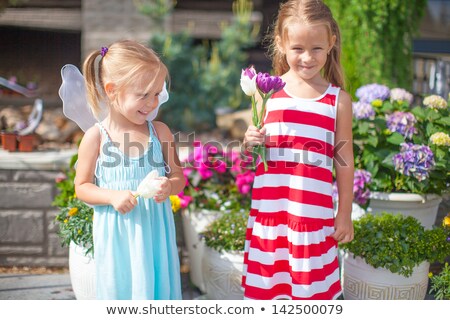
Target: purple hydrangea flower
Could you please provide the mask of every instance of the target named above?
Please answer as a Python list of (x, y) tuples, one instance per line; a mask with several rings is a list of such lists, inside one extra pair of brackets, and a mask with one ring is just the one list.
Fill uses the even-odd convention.
[(362, 119), (367, 119), (374, 116), (375, 112), (371, 104), (360, 101), (353, 103), (353, 114), (355, 118), (359, 120)]
[(424, 145), (417, 145), (410, 143), (402, 143), (400, 153), (393, 156), (392, 160), (396, 171), (404, 175), (409, 176), (413, 176), (419, 181), (425, 180), (429, 177), (429, 173), (433, 168), (435, 164), (434, 158), (434, 154), (428, 146)]
[(392, 114), (386, 116), (387, 125), (388, 129), (392, 132), (397, 132), (406, 138), (411, 139), (414, 134), (417, 133), (417, 129), (414, 126), (417, 121), (414, 115), (409, 112), (405, 112), (397, 111)]
[(338, 190), (336, 181), (333, 181), (332, 188), (332, 197), (334, 201), (337, 201), (338, 199)]
[(265, 94), (274, 93), (280, 91), (285, 85), (285, 83), (280, 77), (276, 76), (272, 76), (271, 77), (269, 73), (263, 73), (259, 72), (257, 75), (256, 82), (257, 86), (261, 91), (261, 92)]
[[(370, 196), (369, 184), (372, 182), (372, 178), (371, 173), (365, 170), (361, 169), (357, 169), (354, 173), (353, 193), (354, 197), (354, 202), (360, 205), (366, 204)], [(335, 180), (332, 185), (332, 196), (334, 201), (338, 201), (338, 188)]]
[(363, 205), (367, 203), (368, 200), (370, 195), (370, 191), (368, 187), (369, 184), (371, 183), (372, 179), (371, 173), (365, 170), (360, 169), (356, 169), (354, 173), (354, 182), (353, 186), (354, 200), (357, 204)]
[(390, 95), (390, 91), (388, 87), (383, 85), (380, 85), (375, 83), (373, 84), (369, 84), (361, 87), (357, 89), (356, 94), (360, 101), (368, 103), (370, 103), (373, 101), (378, 99), (383, 101), (388, 99)]

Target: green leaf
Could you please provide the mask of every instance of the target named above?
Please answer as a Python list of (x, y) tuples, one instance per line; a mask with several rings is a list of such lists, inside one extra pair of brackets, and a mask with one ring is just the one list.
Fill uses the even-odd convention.
[(425, 116), (425, 112), (423, 108), (421, 107), (416, 107), (411, 110), (411, 111), (415, 117), (420, 119), (424, 119), (426, 115)]
[(396, 132), (395, 132), (391, 134), (387, 139), (388, 142), (395, 145), (400, 145), (400, 144), (405, 142), (405, 138), (400, 134)]
[(366, 141), (367, 143), (368, 144), (374, 147), (377, 147), (378, 141), (378, 137), (376, 136), (371, 136), (373, 135), (369, 136), (368, 136)]
[(441, 124), (448, 127), (450, 126), (450, 117), (444, 117), (439, 119), (438, 120), (437, 118), (436, 123)]

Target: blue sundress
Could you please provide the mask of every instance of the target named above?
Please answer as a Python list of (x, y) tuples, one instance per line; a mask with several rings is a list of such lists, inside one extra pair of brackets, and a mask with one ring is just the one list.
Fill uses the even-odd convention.
[[(126, 214), (120, 214), (110, 205), (100, 205), (94, 206), (93, 232), (94, 238), (94, 257), (96, 268), (96, 293), (97, 299), (152, 300), (173, 300), (182, 299), (179, 258), (177, 249), (174, 220), (170, 200), (158, 204), (152, 199), (146, 199), (139, 197), (137, 206), (130, 212)], [(160, 177), (165, 175), (165, 164), (162, 153), (161, 146), (152, 123), (148, 122), (150, 133), (148, 147), (145, 153), (139, 157), (130, 157), (124, 154), (111, 140), (106, 130), (101, 124), (97, 123), (102, 135), (101, 149), (95, 172), (96, 183), (99, 187), (114, 190), (136, 190), (139, 184), (151, 170), (158, 169)]]

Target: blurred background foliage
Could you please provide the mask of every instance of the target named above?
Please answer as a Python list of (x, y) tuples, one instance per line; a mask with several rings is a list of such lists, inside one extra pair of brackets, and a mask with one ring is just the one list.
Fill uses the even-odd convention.
[(349, 0), (345, 1), (337, 0), (324, 0), (331, 10), (341, 29), (342, 43), (342, 61), (346, 77), (347, 91), (354, 96), (355, 90), (365, 84), (376, 83), (383, 84), (389, 87), (401, 87), (411, 91), (413, 82), (413, 59), (412, 55), (413, 37), (417, 35), (421, 21), (424, 15), (428, 0)]
[[(252, 23), (250, 19), (254, 3), (250, 0), (234, 0), (233, 5), (233, 20), (228, 24), (222, 24), (222, 35), (220, 39), (200, 42), (190, 36), (189, 30), (179, 33), (164, 32), (154, 35), (148, 44), (160, 54), (169, 68), (171, 75), (170, 99), (161, 110), (160, 119), (176, 130), (207, 130), (215, 127), (216, 111), (224, 107), (234, 109), (246, 108), (248, 104), (239, 85), (241, 69), (249, 65), (247, 49), (255, 45), (259, 38), (259, 26)], [(413, 38), (417, 33), (427, 5), (427, 0), (350, 0), (346, 1), (336, 0), (323, 0), (331, 9), (340, 27), (342, 35), (342, 62), (346, 78), (346, 90), (355, 97), (356, 89), (366, 84), (373, 83), (383, 84), (389, 87), (402, 87), (410, 91), (413, 83), (413, 59), (412, 54)], [(175, 5), (174, 1), (146, 0), (162, 7), (161, 12), (169, 14), (172, 10), (166, 4)], [(149, 14), (142, 5), (138, 7), (143, 14)]]
[(216, 110), (225, 107), (236, 109), (245, 108), (248, 103), (240, 87), (240, 78), (241, 70), (247, 66), (248, 58), (246, 50), (255, 44), (259, 33), (259, 26), (251, 22), (251, 15), (253, 8), (252, 0), (235, 0), (233, 4), (233, 18), (229, 24), (223, 23), (221, 38), (217, 40), (197, 42), (189, 34), (188, 30), (181, 33), (163, 33), (153, 36), (149, 44), (153, 49), (159, 53), (170, 71), (170, 99), (160, 111), (160, 118), (173, 129), (186, 131), (195, 130), (204, 131), (215, 127), (215, 120)]

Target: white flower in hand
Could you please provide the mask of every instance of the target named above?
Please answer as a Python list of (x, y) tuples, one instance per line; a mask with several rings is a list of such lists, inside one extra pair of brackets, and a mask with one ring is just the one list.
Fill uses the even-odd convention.
[(158, 179), (159, 175), (157, 170), (152, 170), (142, 181), (139, 185), (135, 193), (134, 194), (135, 198), (141, 197), (146, 198), (152, 198), (160, 188), (160, 186), (162, 182), (162, 180)]
[(252, 96), (252, 99), (257, 90), (256, 79), (256, 72), (253, 66), (250, 67), (245, 69), (241, 72), (240, 84), (242, 89), (247, 96)]

